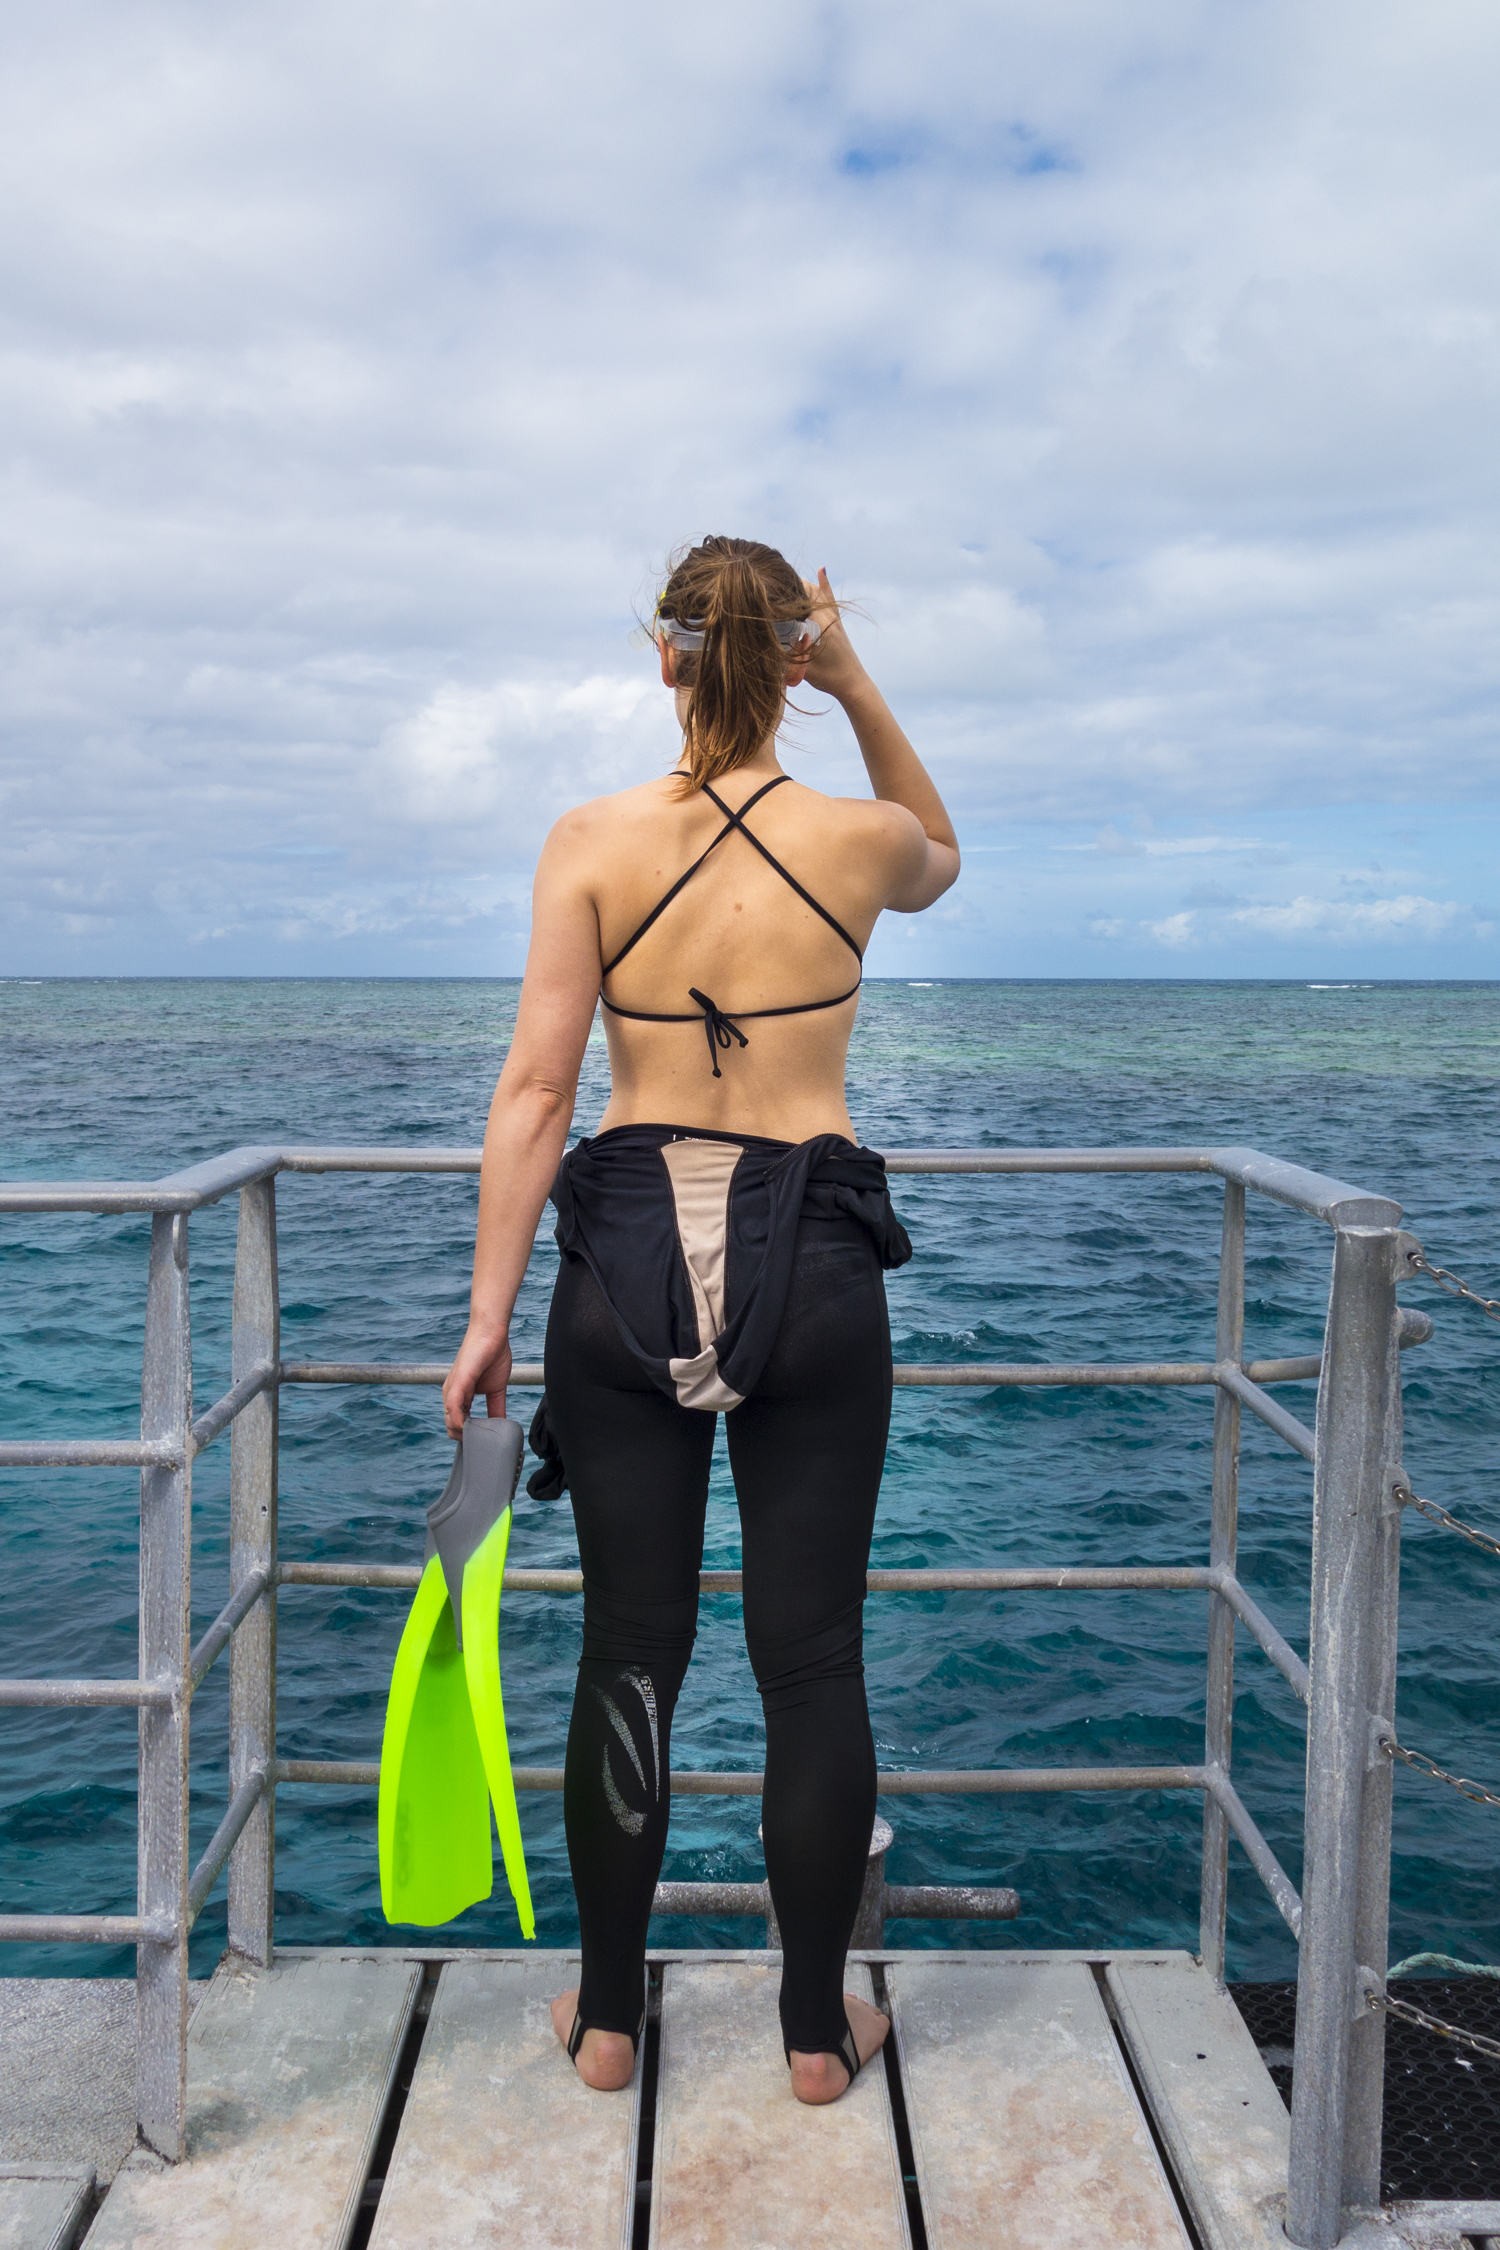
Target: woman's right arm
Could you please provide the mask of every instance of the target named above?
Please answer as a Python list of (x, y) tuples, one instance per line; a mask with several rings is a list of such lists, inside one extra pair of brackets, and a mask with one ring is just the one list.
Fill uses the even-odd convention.
[(805, 671), (807, 683), (838, 700), (850, 720), (877, 800), (902, 808), (921, 829), (921, 839), (903, 822), (896, 886), (886, 903), (897, 912), (918, 912), (935, 902), (957, 879), (961, 863), (957, 838), (942, 799), (911, 744), (853, 648), (840, 619), (826, 571), (820, 570), (817, 585), (807, 587), (822, 633)]
[(598, 997), (601, 962), (597, 914), (585, 872), (589, 814), (587, 807), (560, 820), (544, 845), (534, 885), (532, 931), (514, 1035), (495, 1090), (484, 1142), (469, 1325), (442, 1390), (448, 1432), (457, 1439), (476, 1393), (484, 1394), (490, 1414), (503, 1415), (511, 1365), (509, 1324), (545, 1202), (566, 1144), (581, 1064)]

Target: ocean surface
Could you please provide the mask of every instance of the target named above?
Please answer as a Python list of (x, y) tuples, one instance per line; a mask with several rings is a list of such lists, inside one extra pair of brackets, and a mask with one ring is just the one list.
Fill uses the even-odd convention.
[[(851, 1055), (851, 1110), (876, 1147), (1245, 1142), (1396, 1196), (1432, 1258), (1500, 1295), (1500, 985), (900, 982), (866, 983)], [(514, 1015), (512, 981), (0, 981), (0, 1177), (153, 1177), (246, 1141), (477, 1143)], [(916, 1256), (888, 1291), (898, 1360), (1211, 1358), (1221, 1189), (1212, 1177), (898, 1179)], [(873, 1596), (867, 1610), (868, 1682), (880, 1763), (891, 1767), (1194, 1762), (1202, 1756), (1204, 1597), (1151, 1593)], [(1207, 1558), (1212, 1395), (1186, 1391), (899, 1391), (873, 1559), (883, 1566), (1176, 1562)], [(905, 1945), (1194, 1946), (1202, 1810), (1196, 1796), (1106, 1794), (889, 1800), (892, 1881), (1014, 1884), (1024, 1913), (1009, 1925), (901, 1925)], [(287, 1177), (278, 1184), (284, 1353), (302, 1359), (445, 1359), (462, 1334), (476, 1193), (472, 1178)], [(9, 1436), (135, 1432), (149, 1220), (0, 1216), (0, 1431)], [(126, 1471), (0, 1471), (0, 1672), (129, 1674), (135, 1669), (138, 1480)], [(135, 1897), (134, 1715), (0, 1712), (0, 1909), (130, 1911)], [(450, 1462), (436, 1391), (318, 1388), (282, 1396), (281, 1545), (284, 1558), (420, 1559), (423, 1511)], [(1500, 1784), (1500, 1563), (1408, 1514), (1402, 1585), (1400, 1733), (1449, 1768)], [(375, 1757), (406, 1596), (304, 1589), (280, 1597), (279, 1749), (287, 1756)], [(1500, 1529), (1500, 1327), (1422, 1284), (1404, 1295), (1437, 1316), (1437, 1339), (1405, 1357), (1407, 1466), (1417, 1490)], [(1398, 1767), (1392, 1959), (1425, 1948), (1500, 1962), (1500, 1813)], [(390, 1942), (379, 1903), (373, 1790), (286, 1788), (277, 1803), (277, 1928), (285, 1943)], [(1311, 1469), (1246, 1418), (1240, 1571), (1295, 1647), (1306, 1651)], [(1315, 1351), (1326, 1299), (1331, 1237), (1319, 1223), (1251, 1198), (1247, 1338), (1253, 1355)], [(762, 1730), (734, 1597), (708, 1597), (673, 1737), (676, 1766), (758, 1767)], [(508, 1596), (504, 1620), (506, 1701), (517, 1763), (560, 1764), (580, 1625), (576, 1597)], [(1288, 1869), (1299, 1877), (1303, 1734), (1291, 1692), (1240, 1636), (1234, 1777)], [(192, 1220), (195, 1383), (201, 1406), (226, 1388), (234, 1200)], [(667, 1876), (758, 1879), (755, 1800), (685, 1799), (673, 1810)], [(1231, 1880), (1230, 1973), (1268, 1979), (1294, 1974), (1292, 1942), (1236, 1846)], [(196, 1464), (193, 1601), (199, 1631), (226, 1598), (227, 1438)], [(576, 1938), (558, 1796), (521, 1801), (541, 1941)], [(220, 1663), (192, 1707), (192, 1853), (201, 1851), (223, 1810), (228, 1665)], [(521, 1497), (510, 1556), (518, 1566), (577, 1564), (569, 1511)], [(7, 1946), (0, 1973), (128, 1973), (128, 1950)], [(516, 1356), (539, 1359), (554, 1252), (547, 1214), (518, 1312)], [(706, 1563), (736, 1565), (739, 1534), (720, 1433)], [(519, 1941), (502, 1874), (494, 1898), (452, 1927), (460, 1943)], [(757, 1924), (656, 1924), (662, 1942), (757, 1943)], [(578, 1130), (591, 1130), (605, 1099), (604, 1045), (596, 1031), (579, 1096)], [(197, 1974), (223, 1945), (223, 1885), (193, 1934)], [(1277, 1394), (1310, 1418), (1311, 1385)]]

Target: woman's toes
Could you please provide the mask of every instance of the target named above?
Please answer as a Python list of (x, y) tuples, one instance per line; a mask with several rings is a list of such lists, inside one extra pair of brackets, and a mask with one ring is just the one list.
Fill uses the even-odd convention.
[(559, 1995), (549, 2006), (554, 2031), (561, 2042), (566, 2048), (577, 2013), (578, 1988), (573, 1988)]
[(844, 1997), (847, 2016), (862, 2066), (868, 2063), (884, 2043), (890, 2029), (890, 2019), (870, 2004), (854, 1995), (845, 1993)]

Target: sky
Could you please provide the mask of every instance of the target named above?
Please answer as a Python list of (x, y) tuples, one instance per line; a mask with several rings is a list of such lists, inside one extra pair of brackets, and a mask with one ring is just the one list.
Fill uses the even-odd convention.
[[(855, 641), (946, 795), (967, 854), (960, 885), (924, 917), (885, 917), (868, 958), (876, 976), (1500, 977), (1500, 442), (1500, 22), (1490, 0), (938, 0), (740, 8), (554, 0), (545, 10), (483, 0), (56, 0), (8, 12), (0, 41), (0, 974), (518, 974), (536, 848), (562, 808), (666, 770), (679, 750), (670, 704), (637, 629), (673, 548), (717, 530), (766, 538), (857, 605)], [(783, 760), (813, 786), (853, 793), (864, 778), (842, 713), (804, 696)]]

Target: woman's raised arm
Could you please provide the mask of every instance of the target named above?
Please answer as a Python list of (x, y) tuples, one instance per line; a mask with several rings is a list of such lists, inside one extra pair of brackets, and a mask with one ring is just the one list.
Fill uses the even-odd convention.
[(513, 1038), (492, 1099), (484, 1143), (469, 1326), (442, 1390), (448, 1433), (458, 1438), (476, 1392), (484, 1394), (490, 1414), (503, 1415), (511, 1365), (509, 1322), (573, 1115), (581, 1063), (598, 998), (601, 962), (597, 913), (584, 873), (588, 807), (560, 819), (544, 846), (534, 883), (532, 932)]
[(807, 683), (838, 700), (850, 720), (877, 800), (898, 806), (914, 817), (925, 839), (925, 853), (914, 833), (909, 837), (913, 848), (887, 905), (899, 912), (918, 912), (934, 903), (957, 879), (961, 863), (957, 837), (941, 798), (918, 755), (856, 653), (843, 626), (826, 572), (820, 569), (817, 585), (804, 581), (822, 634), (806, 667)]

